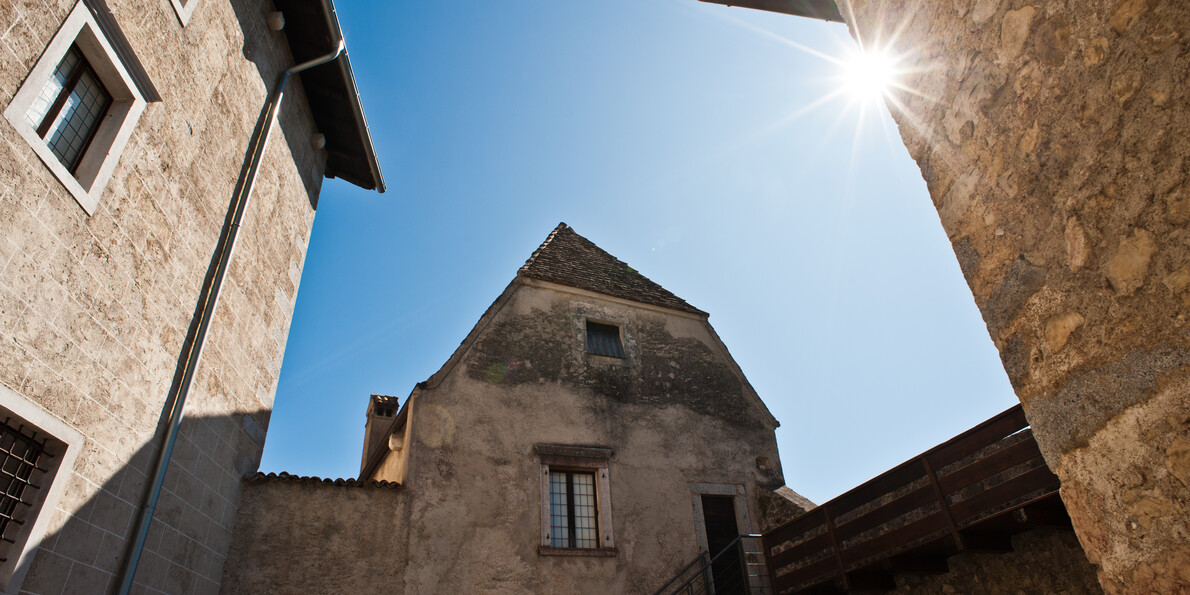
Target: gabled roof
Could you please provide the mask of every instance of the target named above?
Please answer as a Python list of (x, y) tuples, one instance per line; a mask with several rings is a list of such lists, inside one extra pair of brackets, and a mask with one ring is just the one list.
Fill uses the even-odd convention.
[(707, 314), (642, 275), (637, 271), (578, 234), (564, 223), (560, 223), (520, 269), (517, 275), (542, 280), (633, 301), (701, 315)]

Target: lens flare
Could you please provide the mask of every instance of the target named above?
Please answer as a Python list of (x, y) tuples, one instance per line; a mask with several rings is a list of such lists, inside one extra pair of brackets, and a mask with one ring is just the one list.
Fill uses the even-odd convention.
[(847, 95), (854, 101), (874, 101), (884, 98), (896, 81), (896, 66), (887, 52), (869, 49), (865, 51), (858, 51), (842, 64), (841, 83)]

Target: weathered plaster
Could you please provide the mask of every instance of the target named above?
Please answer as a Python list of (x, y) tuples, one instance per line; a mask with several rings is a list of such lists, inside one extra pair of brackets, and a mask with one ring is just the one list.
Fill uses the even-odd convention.
[[(443, 369), (411, 392), (394, 424), (400, 451), (381, 446), (369, 479), (403, 479), (399, 503), (373, 511), (401, 531), (400, 538), (360, 534), (358, 550), (369, 565), (391, 565), (392, 581), (356, 591), (617, 593), (654, 591), (699, 553), (701, 519), (692, 503), (692, 486), (717, 486), (738, 495), (738, 519), (762, 519), (758, 498), (783, 482), (772, 420), (702, 316), (569, 290), (518, 278), (493, 305)], [(316, 547), (324, 520), (307, 521), (305, 510), (330, 509), (350, 527), (361, 527), (368, 515), (358, 507), (372, 505), (357, 497), (296, 503), (301, 494), (265, 493), (281, 483), (261, 484), (259, 497), (246, 490), (241, 516), (263, 514), (264, 519), (243, 519), (235, 537), (243, 560), (228, 566), (238, 585), (268, 585), (283, 592), (301, 591), (310, 569), (299, 568), (305, 555), (264, 554), (265, 544), (277, 544), (281, 552), (306, 552)], [(606, 462), (608, 493), (600, 496), (601, 515), (610, 509), (612, 543), (592, 552), (543, 550), (543, 456), (538, 445), (601, 447), (590, 452), (611, 453)], [(588, 355), (583, 334), (587, 317), (623, 325), (626, 359)], [(266, 503), (287, 502), (298, 512), (284, 528), (270, 529), (276, 514), (262, 510)], [(332, 565), (320, 566), (336, 577), (344, 574)], [(349, 576), (347, 585), (363, 584)]]

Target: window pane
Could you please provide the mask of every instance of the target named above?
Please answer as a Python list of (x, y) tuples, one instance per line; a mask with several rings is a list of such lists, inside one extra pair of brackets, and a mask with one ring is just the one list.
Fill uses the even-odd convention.
[(89, 70), (82, 74), (51, 128), (47, 139), (50, 148), (63, 164), (71, 169), (85, 147), (91, 133), (105, 113), (111, 98), (96, 77)]
[(598, 548), (598, 539), (596, 527), (596, 511), (594, 485), (594, 475), (589, 473), (573, 473), (573, 479), (574, 521), (576, 542), (574, 547), (583, 548)]
[(551, 525), (550, 529), (551, 545), (555, 547), (570, 547), (569, 538), (569, 527), (567, 507), (567, 474), (563, 472), (550, 472), (550, 509)]
[(587, 346), (588, 352), (594, 354), (621, 358), (625, 358), (620, 339), (619, 327), (614, 326), (587, 321)]
[(72, 46), (33, 102), (27, 114), (27, 119), (30, 125), (35, 129), (39, 128), (46, 117), (48, 111), (62, 91), (71, 72), (78, 63), (81, 57), (77, 49)]

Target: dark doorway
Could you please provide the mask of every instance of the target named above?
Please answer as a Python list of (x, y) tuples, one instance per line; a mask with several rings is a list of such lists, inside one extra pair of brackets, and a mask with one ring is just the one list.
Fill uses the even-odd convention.
[[(729, 496), (701, 495), (708, 548), (711, 557), (719, 554), (739, 536), (734, 505), (734, 498)], [(747, 592), (746, 577), (744, 576), (739, 555), (734, 550), (723, 553), (712, 563), (713, 582), (716, 595), (742, 595)]]

